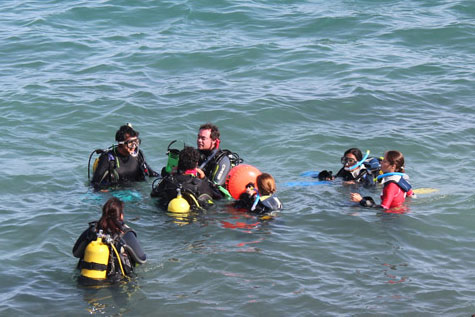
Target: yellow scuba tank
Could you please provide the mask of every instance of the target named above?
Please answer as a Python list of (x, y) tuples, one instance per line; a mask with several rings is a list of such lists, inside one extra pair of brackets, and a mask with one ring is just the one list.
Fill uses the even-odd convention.
[(88, 278), (97, 279), (105, 279), (107, 274), (107, 267), (109, 260), (110, 253), (108, 245), (102, 242), (103, 235), (101, 229), (96, 240), (89, 243), (86, 247), (81, 271), (81, 275)]
[(96, 170), (99, 162), (99, 157), (97, 157), (94, 162), (93, 165), (93, 172), (94, 174)]
[(177, 197), (173, 199), (169, 202), (167, 210), (170, 212), (175, 213), (188, 213), (190, 210), (190, 206), (187, 200), (182, 197), (180, 188), (178, 188), (177, 191), (178, 192)]

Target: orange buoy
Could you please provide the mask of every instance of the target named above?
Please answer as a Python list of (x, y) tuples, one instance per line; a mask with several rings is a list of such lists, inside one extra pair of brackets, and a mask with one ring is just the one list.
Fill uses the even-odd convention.
[(246, 189), (246, 185), (253, 182), (256, 187), (256, 177), (262, 173), (257, 168), (251, 165), (245, 164), (240, 164), (231, 169), (226, 178), (225, 184), (227, 189), (231, 195), (235, 199), (239, 199), (239, 197)]

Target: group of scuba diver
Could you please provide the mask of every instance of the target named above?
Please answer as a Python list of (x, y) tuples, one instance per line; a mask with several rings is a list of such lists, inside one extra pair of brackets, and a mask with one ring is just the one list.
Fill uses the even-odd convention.
[[(160, 174), (150, 167), (139, 147), (141, 143), (138, 132), (129, 124), (121, 126), (115, 136), (116, 144), (105, 150), (99, 149), (93, 151), (89, 157), (88, 170), (88, 178), (96, 191), (105, 191), (130, 185), (135, 182), (145, 181), (147, 177), (156, 177), (152, 184), (151, 197), (155, 198), (158, 206), (171, 213), (184, 214), (203, 211), (215, 205), (215, 201), (225, 198), (234, 199), (233, 206), (239, 209), (262, 215), (281, 209), (283, 205), (274, 194), (276, 190), (275, 180), (270, 174), (261, 172), (253, 166), (244, 164), (238, 154), (225, 149), (220, 149), (220, 133), (218, 128), (209, 122), (200, 126), (197, 138), (197, 148), (185, 146), (180, 150), (170, 148), (174, 141), (169, 144), (167, 153), (168, 157), (167, 165), (161, 169)], [(136, 233), (124, 223), (123, 202), (114, 196), (105, 203), (100, 220), (89, 223), (89, 227), (78, 238), (73, 249), (73, 255), (80, 259), (78, 265), (80, 271), (79, 282), (85, 285), (96, 285), (118, 281), (130, 277), (136, 264), (146, 263), (146, 255), (138, 242)], [(93, 154), (99, 155), (92, 165), (92, 180), (90, 174)]]
[[(167, 148), (168, 161), (159, 174), (150, 167), (139, 147), (141, 143), (138, 132), (129, 123), (120, 127), (115, 136), (117, 144), (105, 150), (94, 150), (89, 157), (88, 177), (95, 190), (106, 191), (135, 182), (143, 181), (148, 177), (156, 177), (152, 184), (151, 197), (156, 199), (159, 207), (171, 213), (186, 213), (204, 211), (215, 205), (215, 201), (225, 198), (232, 200), (233, 207), (258, 215), (267, 215), (284, 208), (276, 194), (276, 184), (272, 175), (260, 172), (256, 167), (244, 164), (238, 154), (221, 148), (219, 128), (209, 122), (200, 126), (197, 138), (197, 148), (184, 145), (183, 149), (169, 149), (173, 142)], [(89, 227), (80, 235), (73, 248), (73, 255), (79, 259), (78, 267), (81, 271), (79, 279), (82, 284), (96, 285), (121, 280), (130, 276), (136, 264), (146, 263), (146, 256), (137, 239), (136, 233), (124, 223), (124, 204), (120, 199), (113, 197), (106, 202), (102, 210), (102, 217), (97, 221), (89, 223)], [(374, 186), (379, 183), (383, 184), (380, 206), (370, 197), (363, 197), (357, 193), (351, 193), (350, 200), (358, 203), (365, 207), (380, 207), (387, 209), (401, 206), (407, 196), (414, 195), (404, 170), (404, 158), (401, 152), (395, 151), (387, 151), (383, 158), (369, 157), (369, 150), (364, 156), (358, 148), (350, 148), (341, 159), (343, 166), (336, 175), (325, 170), (316, 175), (320, 180), (331, 181), (337, 178), (342, 178), (344, 184), (361, 184), (365, 186)], [(93, 165), (93, 176), (90, 180), (90, 167), (91, 159), (94, 154), (99, 154)]]

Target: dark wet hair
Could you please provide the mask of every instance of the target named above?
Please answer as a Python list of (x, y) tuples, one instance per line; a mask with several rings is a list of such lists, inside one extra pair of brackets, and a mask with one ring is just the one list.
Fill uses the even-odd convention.
[(217, 126), (211, 123), (206, 123), (202, 125), (201, 125), (199, 129), (199, 130), (203, 130), (203, 129), (207, 130), (207, 129), (211, 130), (211, 132), (210, 136), (212, 140), (214, 140), (219, 139), (220, 135), (220, 134), (219, 130)]
[(137, 137), (139, 136), (139, 132), (135, 131), (130, 123), (127, 123), (127, 124), (120, 127), (117, 131), (115, 136), (115, 140), (118, 142), (120, 142), (125, 141), (126, 137), (124, 136), (129, 135), (129, 137)]
[(401, 152), (394, 150), (390, 150), (385, 153), (385, 157), (387, 161), (388, 161), (390, 165), (395, 165), (395, 172), (404, 172), (404, 168), (405, 162), (403, 154)]
[(195, 148), (187, 146), (185, 146), (183, 150), (180, 151), (179, 156), (178, 166), (178, 170), (183, 171), (184, 171), (196, 168), (199, 160), (200, 156), (199, 152)]
[(112, 197), (105, 203), (102, 209), (102, 216), (99, 221), (99, 228), (103, 230), (104, 232), (109, 234), (120, 233), (122, 230), (122, 218), (124, 206), (124, 202), (119, 199), (115, 197)]
[(357, 148), (350, 148), (344, 152), (344, 156), (345, 156), (350, 153), (354, 155), (358, 161), (361, 161), (363, 156), (361, 150)]
[(263, 173), (259, 175), (258, 174), (256, 181), (259, 192), (262, 195), (269, 195), (273, 194), (276, 190), (276, 186), (274, 178), (269, 174), (267, 173)]

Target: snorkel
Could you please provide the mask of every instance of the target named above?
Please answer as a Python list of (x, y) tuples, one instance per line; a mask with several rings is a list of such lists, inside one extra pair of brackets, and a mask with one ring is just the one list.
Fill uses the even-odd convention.
[(352, 171), (362, 165), (369, 155), (370, 154), (370, 150), (367, 150), (365, 155), (364, 156), (361, 161), (358, 162), (354, 165), (350, 167), (345, 167), (344, 169), (348, 171)]
[(407, 175), (407, 174), (399, 172), (388, 172), (390, 173), (385, 173), (376, 177), (376, 181), (377, 179), (378, 181), (385, 177), (389, 176), (393, 176), (394, 175), (403, 177)]
[(248, 189), (251, 193), (253, 191), (255, 194), (255, 199), (252, 206), (250, 210), (253, 211), (255, 210), (260, 199), (260, 195), (258, 190), (254, 185), (253, 183), (248, 183), (246, 187), (246, 191), (248, 191)]

